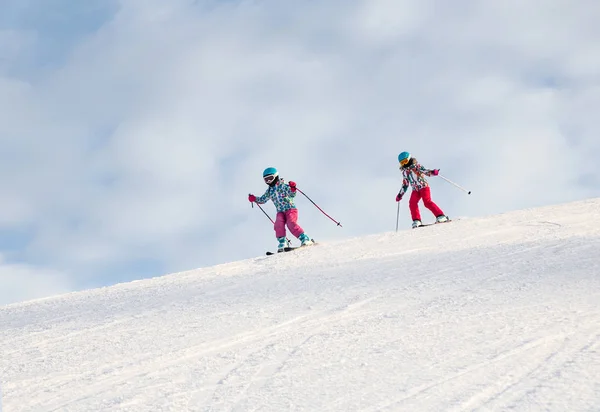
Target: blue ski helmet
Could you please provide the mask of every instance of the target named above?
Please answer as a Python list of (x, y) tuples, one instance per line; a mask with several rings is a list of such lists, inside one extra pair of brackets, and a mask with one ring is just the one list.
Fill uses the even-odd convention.
[(278, 173), (277, 169), (273, 167), (268, 167), (270, 168), (266, 168), (263, 173), (263, 178), (267, 176), (271, 176), (272, 175), (277, 176), (278, 174)]
[(266, 183), (271, 186), (275, 184), (277, 182), (278, 178), (278, 173), (277, 169), (273, 167), (268, 167), (270, 168), (265, 169), (263, 173), (263, 178), (265, 182)]
[(404, 166), (411, 160), (411, 154), (408, 152), (403, 152), (398, 155), (398, 160), (401, 165)]

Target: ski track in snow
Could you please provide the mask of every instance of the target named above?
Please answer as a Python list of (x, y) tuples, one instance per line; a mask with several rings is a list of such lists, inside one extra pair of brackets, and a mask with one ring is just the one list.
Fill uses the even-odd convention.
[(570, 204), (515, 212), (488, 218), (459, 220), (444, 225), (321, 244), (296, 251), (120, 285), (7, 306), (0, 308), (0, 366), (4, 411), (413, 411), (600, 411), (600, 223), (600, 200), (593, 199)]

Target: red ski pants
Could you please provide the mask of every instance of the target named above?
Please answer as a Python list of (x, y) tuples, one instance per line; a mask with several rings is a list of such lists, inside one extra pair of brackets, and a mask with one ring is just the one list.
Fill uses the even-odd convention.
[(409, 205), (411, 216), (413, 220), (421, 220), (420, 210), (418, 204), (422, 198), (424, 206), (432, 212), (436, 217), (444, 214), (442, 210), (431, 200), (430, 187), (425, 187), (418, 191), (412, 191), (411, 196), (409, 200)]
[(278, 212), (276, 216), (274, 228), (277, 237), (286, 237), (286, 224), (290, 231), (295, 237), (299, 237), (305, 231), (297, 224), (298, 214), (298, 209), (291, 209), (284, 212)]

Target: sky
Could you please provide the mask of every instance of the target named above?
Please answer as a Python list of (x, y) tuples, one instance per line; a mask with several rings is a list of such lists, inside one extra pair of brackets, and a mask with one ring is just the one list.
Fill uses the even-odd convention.
[[(297, 199), (300, 225), (319, 242), (395, 230), (396, 196), (401, 184), (397, 154), (408, 150), (422, 163), (473, 192), (469, 196), (439, 178), (430, 178), (433, 198), (449, 217), (473, 217), (600, 196), (600, 117), (600, 3), (593, 0), (549, 0), (540, 5), (514, 0), (500, 2), (401, 0), (250, 1), (132, 0), (125, 1), (4, 0), (0, 6), (0, 271), (2, 275), (1, 304), (155, 276), (249, 258), (274, 249), (277, 243), (270, 221), (247, 201), (248, 193), (262, 194), (266, 188), (261, 176), (265, 167), (276, 166), (284, 179), (291, 180), (343, 226), (338, 227), (301, 195)], [(405, 200), (400, 208), (400, 228), (409, 228), (411, 220)], [(425, 221), (434, 217), (421, 206)], [(264, 208), (274, 218), (272, 203)]]

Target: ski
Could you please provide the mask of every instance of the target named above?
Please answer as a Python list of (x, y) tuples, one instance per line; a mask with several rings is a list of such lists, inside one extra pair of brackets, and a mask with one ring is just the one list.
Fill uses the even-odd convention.
[(427, 224), (422, 224), (419, 226), (412, 228), (415, 229), (421, 227), (433, 226), (434, 225), (446, 223), (452, 222), (453, 221), (449, 219), (449, 220), (442, 222), (435, 222)]
[(268, 251), (267, 250), (266, 255), (273, 255), (279, 253), (288, 252), (292, 251), (301, 247), (302, 246), (298, 246), (294, 247), (285, 247), (283, 250), (283, 252), (274, 252)]
[(275, 252), (267, 251), (266, 254), (267, 256), (276, 255), (274, 254), (289, 252), (298, 249), (310, 247), (316, 245), (316, 243), (313, 239), (313, 243), (312, 245), (289, 247), (285, 247), (283, 250), (283, 252)]

